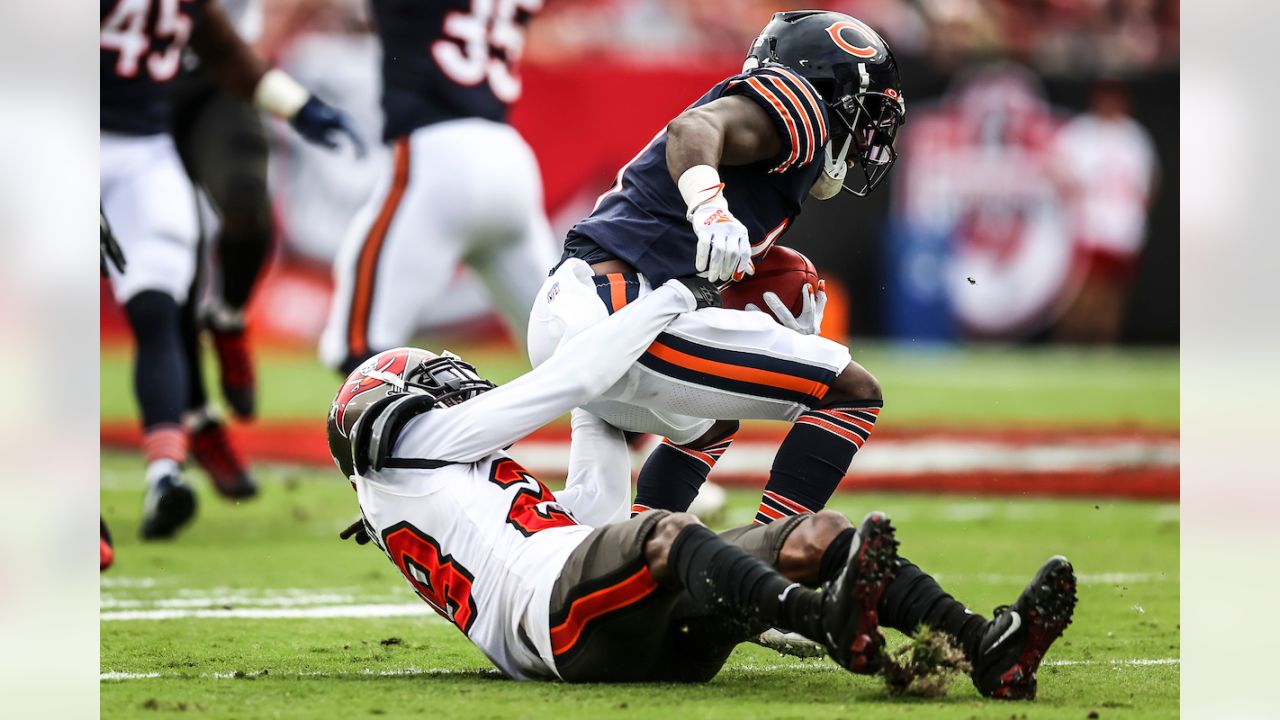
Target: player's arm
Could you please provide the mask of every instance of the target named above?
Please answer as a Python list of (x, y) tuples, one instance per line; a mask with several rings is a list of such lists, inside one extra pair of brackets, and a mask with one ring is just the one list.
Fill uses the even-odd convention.
[(668, 124), (666, 158), (669, 171), (686, 203), (688, 219), (697, 238), (695, 266), (699, 274), (713, 282), (736, 280), (754, 272), (748, 231), (732, 214), (725, 198), (717, 167), (721, 165), (745, 165), (769, 159), (781, 153), (781, 141), (772, 121), (758, 104), (741, 95), (729, 95), (687, 110)]
[(332, 148), (337, 146), (335, 135), (347, 134), (360, 156), (364, 153), (364, 144), (344, 114), (321, 101), (283, 71), (271, 68), (241, 39), (221, 8), (212, 2), (204, 8), (204, 16), (192, 32), (190, 45), (217, 83), (231, 94), (253, 102), (264, 110), (289, 121), (298, 132), (310, 141)]
[(588, 411), (578, 408), (573, 410), (571, 417), (572, 431), (567, 479), (564, 489), (556, 493), (557, 500), (568, 509), (580, 523), (591, 526), (598, 526), (626, 519), (631, 495), (630, 453), (622, 432)]
[(781, 141), (773, 122), (759, 105), (743, 95), (730, 95), (687, 110), (668, 123), (666, 159), (671, 178), (678, 183), (685, 172), (696, 166), (745, 165), (763, 161), (777, 156), (781, 150)]
[(608, 390), (645, 351), (661, 331), (679, 314), (719, 301), (718, 293), (708, 287), (695, 289), (714, 294), (714, 302), (706, 295), (699, 296), (679, 280), (671, 280), (651, 293), (562, 343), (549, 359), (525, 375), (455, 406), (433, 410), (409, 423), (395, 449), (395, 456), (463, 462), (472, 462), (509, 445), (570, 410), (593, 399)]

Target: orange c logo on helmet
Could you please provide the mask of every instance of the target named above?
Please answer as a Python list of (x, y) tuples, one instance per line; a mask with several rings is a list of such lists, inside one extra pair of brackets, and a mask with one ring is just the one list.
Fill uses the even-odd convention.
[(864, 25), (855, 21), (840, 21), (833, 24), (826, 29), (835, 44), (846, 52), (856, 57), (865, 59), (873, 57), (878, 53), (877, 49), (871, 46), (861, 46), (848, 42), (842, 35), (842, 31), (850, 29), (856, 31), (861, 37), (869, 29)]

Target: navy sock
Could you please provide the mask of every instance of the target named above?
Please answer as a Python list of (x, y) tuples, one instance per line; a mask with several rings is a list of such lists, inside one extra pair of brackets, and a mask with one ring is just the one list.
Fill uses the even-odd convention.
[(922, 625), (947, 633), (957, 640), (968, 659), (973, 660), (988, 623), (986, 618), (970, 611), (961, 603), (945, 592), (933, 578), (907, 559), (899, 557), (899, 570), (882, 595), (878, 610), (881, 624), (911, 635)]
[(204, 409), (208, 403), (208, 398), (204, 384), (203, 363), (200, 338), (201, 334), (200, 319), (198, 315), (198, 304), (195, 298), (195, 287), (186, 304), (182, 307), (180, 319), (184, 361), (187, 376), (189, 380), (186, 409), (194, 411)]
[(188, 372), (182, 345), (178, 305), (173, 297), (160, 291), (143, 291), (125, 303), (125, 312), (134, 334), (136, 345), (134, 376), (135, 393), (139, 404), (144, 429), (159, 425), (174, 426), (179, 424), (188, 393)]
[(870, 435), (882, 406), (880, 399), (842, 403), (825, 408), (807, 411), (798, 417), (776, 454), (756, 517), (755, 523), (766, 523), (785, 516), (817, 511), (822, 509), (843, 478), (854, 456)]
[(747, 632), (759, 632), (769, 627), (780, 627), (798, 632), (812, 639), (821, 639), (821, 594), (788, 580), (771, 567), (740, 548), (727, 542), (704, 526), (694, 524), (683, 529), (672, 544), (668, 558), (668, 567), (688, 593), (704, 607), (719, 609), (730, 618), (739, 621)]
[(694, 447), (676, 445), (665, 439), (647, 458), (638, 475), (636, 496), (632, 509), (632, 516), (651, 509), (661, 509), (679, 512), (686, 511), (697, 495), (700, 488), (720, 457), (732, 442), (736, 426), (731, 432), (711, 442)]

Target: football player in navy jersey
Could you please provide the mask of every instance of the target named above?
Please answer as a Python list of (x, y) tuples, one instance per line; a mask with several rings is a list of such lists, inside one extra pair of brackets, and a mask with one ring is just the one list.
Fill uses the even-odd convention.
[(220, 86), (278, 116), (289, 119), (295, 129), (310, 140), (334, 148), (340, 134), (360, 144), (343, 115), (319, 100), (281, 71), (268, 68), (238, 36), (220, 8), (206, 0), (101, 0), (100, 48), (101, 206), (129, 263), (123, 268), (107, 267), (114, 295), (125, 311), (137, 344), (134, 382), (142, 416), (147, 488), (141, 532), (144, 539), (169, 537), (193, 518), (196, 498), (179, 474), (187, 452), (187, 439), (180, 423), (189, 383), (179, 327), (179, 305), (184, 302), (195, 271), (197, 232), (194, 194), (168, 133), (173, 82), (188, 43)]
[[(753, 272), (753, 258), (761, 257), (786, 232), (808, 197), (831, 198), (842, 190), (865, 196), (882, 182), (895, 161), (894, 141), (906, 114), (895, 58), (881, 37), (864, 23), (838, 12), (802, 11), (776, 14), (751, 46), (743, 72), (717, 84), (673, 121), (621, 169), (590, 215), (569, 232), (561, 265), (547, 280), (531, 314), (530, 354), (535, 366), (547, 358), (562, 341), (672, 277), (696, 273), (714, 282), (730, 282)], [(795, 423), (779, 449), (755, 519), (759, 523), (822, 509), (873, 429), (883, 403), (879, 383), (838, 344), (818, 335), (825, 297), (810, 287), (801, 316), (781, 318), (787, 327), (763, 313), (714, 308), (676, 318), (619, 384), (585, 408), (624, 430), (666, 436), (640, 472), (634, 510), (685, 510), (738, 429), (738, 419), (784, 419)], [(588, 263), (600, 289), (599, 302), (584, 305), (559, 298), (555, 288), (577, 263)]]
[(382, 47), (384, 140), (393, 147), (393, 167), (351, 224), (334, 266), (335, 293), (319, 349), (323, 362), (346, 373), (377, 352), (406, 344), (421, 308), (440, 302), (461, 262), (477, 273), (517, 339), (525, 339), (530, 305), (542, 281), (540, 270), (554, 263), (555, 245), (543, 210), (541, 180), (534, 155), (520, 135), (506, 123), (508, 108), (522, 93), (518, 68), (524, 46), (524, 27), (543, 0), (371, 0), (374, 22)]
[[(274, 228), (268, 184), (268, 137), (259, 108), (221, 88), (188, 48), (174, 89), (171, 125), (175, 144), (189, 178), (201, 189), (213, 212), (200, 213), (202, 244), (198, 252), (197, 272), (180, 315), (189, 383), (185, 418), (192, 458), (209, 476), (214, 486), (226, 498), (246, 498), (255, 495), (258, 489), (205, 390), (201, 340), (207, 337), (216, 353), (221, 392), (233, 415), (246, 421), (255, 415), (256, 380), (245, 328), (245, 310), (251, 293), (268, 258)], [(260, 36), (263, 19), (262, 0), (215, 0), (242, 39), (251, 44)], [(212, 246), (206, 254), (204, 244)]]

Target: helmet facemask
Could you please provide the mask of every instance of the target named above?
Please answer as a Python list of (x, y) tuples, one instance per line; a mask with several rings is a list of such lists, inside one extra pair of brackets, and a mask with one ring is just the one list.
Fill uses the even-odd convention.
[(410, 392), (414, 389), (425, 392), (435, 398), (435, 404), (443, 406), (457, 405), (495, 387), (494, 383), (479, 376), (474, 366), (447, 351), (440, 356), (424, 361), (407, 374), (405, 383)]
[[(828, 169), (834, 164), (844, 164), (851, 152), (864, 181), (860, 186), (843, 184), (842, 189), (858, 197), (865, 197), (877, 187), (887, 176), (898, 156), (895, 146), (898, 131), (905, 120), (900, 100), (887, 93), (868, 91), (845, 97), (835, 103), (828, 103), (830, 116), (838, 120), (839, 125), (834, 125), (828, 152)], [(834, 154), (831, 148), (840, 148)]]

